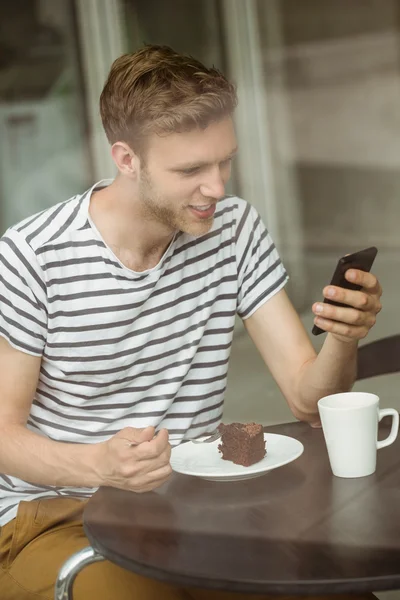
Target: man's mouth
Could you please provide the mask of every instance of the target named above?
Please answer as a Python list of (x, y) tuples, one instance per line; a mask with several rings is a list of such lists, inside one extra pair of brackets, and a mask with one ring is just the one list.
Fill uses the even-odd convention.
[(216, 203), (208, 203), (210, 204), (190, 205), (189, 206), (189, 207), (194, 214), (199, 217), (203, 219), (209, 218), (212, 217), (215, 211), (216, 207)]

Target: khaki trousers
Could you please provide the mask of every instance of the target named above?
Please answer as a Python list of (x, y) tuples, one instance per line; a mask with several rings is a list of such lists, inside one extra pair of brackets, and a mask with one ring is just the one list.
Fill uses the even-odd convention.
[[(21, 503), (16, 518), (0, 529), (0, 600), (53, 600), (55, 583), (59, 569), (72, 554), (90, 544), (83, 531), (82, 520), (84, 502), (78, 499), (64, 498), (55, 498)], [(123, 569), (108, 561), (103, 561), (85, 567), (77, 576), (73, 589), (73, 600), (240, 600), (254, 598), (269, 598), (266, 596), (253, 596), (193, 589), (182, 589), (145, 578)], [(343, 596), (335, 596), (340, 600), (355, 600), (357, 596)], [(375, 598), (371, 593), (357, 597), (366, 600), (371, 600)]]

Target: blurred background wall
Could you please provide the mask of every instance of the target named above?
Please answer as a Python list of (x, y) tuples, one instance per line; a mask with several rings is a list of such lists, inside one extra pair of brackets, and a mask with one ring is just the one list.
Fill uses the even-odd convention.
[[(375, 270), (385, 287), (384, 310), (371, 337), (398, 332), (400, 186), (400, 0), (2, 0), (0, 10), (0, 231), (25, 217), (84, 190), (95, 181), (115, 174), (99, 116), (97, 101), (112, 61), (123, 52), (133, 51), (146, 43), (167, 44), (220, 68), (237, 82), (240, 102), (235, 118), (240, 147), (229, 191), (242, 195), (257, 207), (272, 234), (290, 274), (289, 293), (308, 329), (311, 325), (310, 305), (319, 295), (340, 255), (374, 244), (380, 248)], [(279, 394), (255, 357), (238, 322), (233, 381), (238, 394), (231, 402), (238, 417), (255, 405), (261, 394)], [(277, 411), (276, 420), (286, 418), (289, 414)], [(318, 348), (322, 338), (312, 340)]]

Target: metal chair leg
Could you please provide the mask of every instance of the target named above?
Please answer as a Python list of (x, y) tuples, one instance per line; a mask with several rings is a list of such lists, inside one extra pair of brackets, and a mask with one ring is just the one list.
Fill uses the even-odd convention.
[(105, 560), (104, 557), (99, 554), (90, 546), (79, 551), (73, 555), (64, 563), (59, 572), (56, 582), (54, 600), (73, 600), (72, 587), (76, 576), (84, 567), (95, 562)]

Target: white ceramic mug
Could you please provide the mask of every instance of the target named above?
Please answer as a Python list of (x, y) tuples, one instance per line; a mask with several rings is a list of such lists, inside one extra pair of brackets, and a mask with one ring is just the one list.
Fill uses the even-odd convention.
[[(352, 478), (366, 476), (375, 472), (376, 468), (377, 450), (393, 443), (396, 439), (399, 427), (399, 413), (393, 408), (379, 410), (379, 397), (374, 394), (361, 392), (349, 392), (327, 396), (319, 400), (318, 407), (330, 462), (333, 474), (339, 477)], [(383, 417), (388, 415), (392, 416), (392, 425), (390, 435), (385, 439), (378, 442), (378, 423)]]

